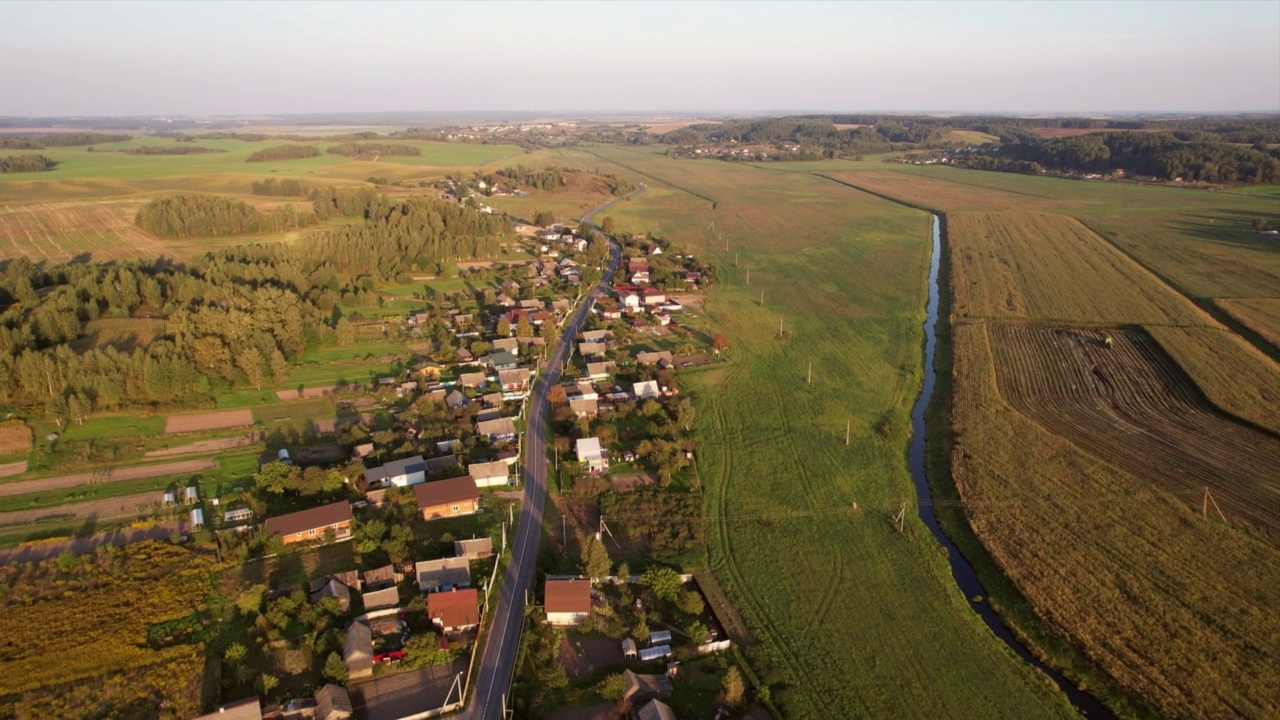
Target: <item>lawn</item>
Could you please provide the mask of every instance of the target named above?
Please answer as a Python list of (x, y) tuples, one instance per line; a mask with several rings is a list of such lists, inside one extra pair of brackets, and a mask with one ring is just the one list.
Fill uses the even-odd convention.
[[(914, 494), (904, 461), (910, 405), (917, 393), (929, 231), (928, 216), (816, 178), (720, 163), (680, 162), (622, 148), (599, 148), (597, 154), (643, 173), (650, 189), (613, 213), (623, 230), (657, 229), (716, 264), (723, 285), (707, 299), (706, 316), (732, 340), (728, 371), (699, 373), (686, 377), (698, 409), (698, 465), (708, 497), (710, 563), (761, 644), (745, 650), (787, 717), (896, 716), (903, 717), (1066, 716), (1066, 704), (989, 633), (957, 593), (926, 529), (912, 519), (900, 536), (888, 521), (901, 500), (913, 506)], [(843, 446), (845, 423), (852, 421), (852, 443)], [(805, 368), (813, 360), (814, 384), (805, 384)], [(758, 290), (766, 289), (765, 306), (758, 306)], [(744, 285), (747, 266), (752, 267), (751, 286)]]

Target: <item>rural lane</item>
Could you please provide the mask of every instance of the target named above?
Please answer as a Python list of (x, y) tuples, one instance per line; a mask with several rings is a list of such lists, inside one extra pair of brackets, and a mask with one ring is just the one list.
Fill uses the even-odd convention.
[[(591, 308), (611, 279), (620, 262), (621, 248), (610, 239), (610, 261), (601, 278), (584, 298), (563, 328), (559, 342), (545, 365), (531, 396), (525, 440), (526, 457), (523, 475), (524, 494), (511, 555), (505, 570), (498, 602), (491, 606), (492, 623), (484, 639), (475, 673), (472, 693), (461, 716), (473, 720), (501, 720), (504, 716), (504, 701), (514, 672), (524, 614), (525, 594), (530, 587), (539, 544), (546, 498), (547, 469), (546, 438), (547, 410), (547, 392), (558, 382), (561, 368)], [(581, 222), (588, 225), (596, 213), (614, 203), (616, 198), (586, 214)]]

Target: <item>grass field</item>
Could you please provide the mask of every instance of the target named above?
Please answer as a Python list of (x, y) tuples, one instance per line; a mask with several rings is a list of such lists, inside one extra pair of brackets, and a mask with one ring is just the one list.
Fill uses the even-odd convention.
[[(658, 230), (716, 262), (723, 284), (708, 300), (706, 314), (733, 342), (731, 365), (689, 375), (699, 413), (699, 467), (707, 491), (711, 565), (761, 644), (745, 650), (788, 717), (1065, 717), (1066, 703), (1000, 644), (964, 605), (928, 532), (913, 519), (902, 536), (888, 522), (899, 501), (915, 502), (904, 460), (909, 408), (918, 388), (929, 217), (813, 177), (718, 163), (673, 162), (649, 152), (605, 147), (593, 152), (637, 171), (650, 189), (612, 213), (624, 231)], [(807, 361), (814, 362), (814, 385), (804, 383)], [(851, 420), (853, 443), (845, 448), (842, 434)], [(752, 267), (751, 287), (745, 285), (745, 266)], [(780, 320), (788, 339), (776, 337)]]

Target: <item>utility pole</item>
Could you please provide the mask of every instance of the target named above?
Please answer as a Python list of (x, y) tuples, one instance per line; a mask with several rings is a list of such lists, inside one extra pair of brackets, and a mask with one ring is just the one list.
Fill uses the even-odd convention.
[(779, 334), (779, 338), (782, 338), (784, 334), (783, 324), (783, 320), (781, 317), (780, 319)]
[(739, 262), (738, 261), (738, 253), (735, 252), (735, 258), (734, 267), (738, 267)]
[(905, 502), (900, 504), (900, 508), (894, 519), (897, 526), (897, 529), (900, 534), (904, 532), (905, 508)]
[(850, 444), (851, 430), (851, 420), (848, 420), (847, 422), (845, 444), (847, 446)]
[(749, 266), (746, 270), (746, 285), (748, 285), (749, 287), (750, 281), (750, 269)]
[(760, 297), (759, 304), (762, 308), (764, 305), (764, 289), (762, 288), (760, 292)]
[(812, 379), (812, 361), (809, 361), (808, 369), (807, 384), (811, 385)]

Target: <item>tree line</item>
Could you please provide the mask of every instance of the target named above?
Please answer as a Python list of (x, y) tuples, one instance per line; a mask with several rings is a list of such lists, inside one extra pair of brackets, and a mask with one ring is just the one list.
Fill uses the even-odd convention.
[(254, 152), (247, 158), (245, 162), (257, 162), (280, 161), (317, 157), (321, 155), (319, 149), (312, 145), (281, 145), (267, 148)]
[(45, 135), (27, 136), (12, 136), (0, 137), (0, 149), (41, 149), (51, 147), (67, 147), (120, 142), (130, 140), (131, 136), (127, 134), (113, 134), (78, 132), (76, 133), (54, 133)]
[(1190, 141), (1182, 140), (1174, 133), (1136, 132), (1109, 132), (1048, 139), (1032, 135), (1011, 137), (999, 147), (976, 154), (960, 162), (964, 166), (985, 169), (1043, 168), (1104, 173), (1122, 169), (1129, 175), (1151, 176), (1166, 180), (1181, 178), (1187, 181), (1234, 184), (1255, 184), (1280, 182), (1280, 151), (1257, 149), (1219, 141), (1205, 141), (1201, 135)]
[(345, 142), (330, 146), (326, 149), (326, 153), (342, 155), (350, 157), (365, 156), (421, 156), (421, 149), (410, 145), (401, 144), (362, 142)]
[(12, 155), (0, 158), (0, 173), (40, 172), (52, 169), (57, 163), (42, 154), (26, 154), (24, 155)]
[(279, 180), (275, 178), (268, 178), (262, 181), (254, 181), (251, 186), (251, 191), (253, 195), (291, 197), (302, 197), (307, 196), (308, 190), (300, 181), (290, 178)]
[(223, 149), (194, 146), (178, 145), (174, 146), (153, 146), (145, 145), (138, 147), (119, 150), (122, 154), (137, 155), (186, 155), (210, 153), (223, 153), (228, 152)]
[(276, 232), (309, 226), (317, 222), (317, 216), (311, 212), (300, 212), (291, 206), (283, 205), (269, 212), (262, 212), (242, 201), (208, 195), (173, 195), (153, 199), (138, 210), (134, 223), (144, 230), (163, 237), (212, 237), (263, 232)]

